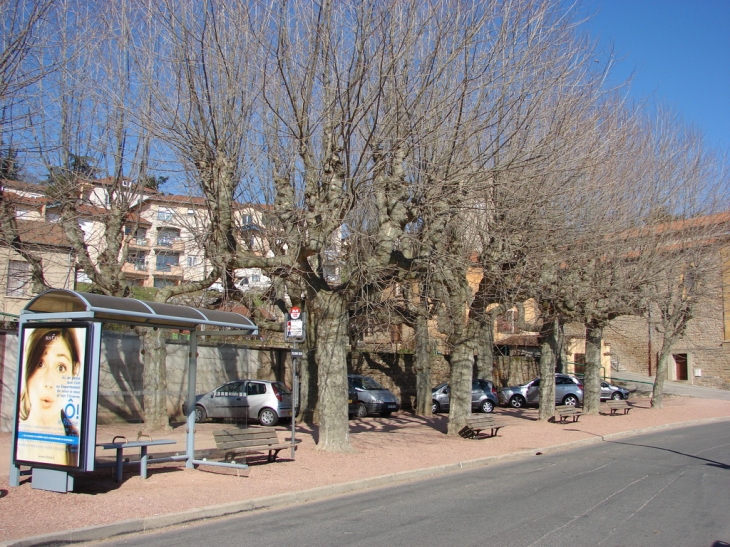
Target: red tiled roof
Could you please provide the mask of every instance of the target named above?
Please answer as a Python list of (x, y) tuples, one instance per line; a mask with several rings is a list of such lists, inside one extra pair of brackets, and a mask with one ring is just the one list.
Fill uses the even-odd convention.
[(30, 244), (65, 247), (72, 247), (60, 224), (40, 221), (33, 221), (17, 220), (18, 235), (23, 242)]

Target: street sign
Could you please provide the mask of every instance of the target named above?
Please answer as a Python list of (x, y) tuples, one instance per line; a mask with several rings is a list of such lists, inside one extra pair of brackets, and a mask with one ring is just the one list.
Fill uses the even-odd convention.
[(299, 358), (303, 357), (303, 351), (301, 350), (291, 350), (291, 356), (294, 358)]
[(306, 313), (300, 311), (299, 307), (293, 307), (289, 313), (285, 325), (285, 341), (290, 342), (303, 342), (305, 339), (305, 332), (304, 328), (306, 321)]

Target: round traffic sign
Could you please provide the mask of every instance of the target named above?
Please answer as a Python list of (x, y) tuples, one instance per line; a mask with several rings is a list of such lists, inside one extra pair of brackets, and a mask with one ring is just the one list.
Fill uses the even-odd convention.
[(290, 311), (290, 317), (293, 319), (297, 319), (299, 318), (301, 313), (300, 308), (296, 307), (292, 307)]

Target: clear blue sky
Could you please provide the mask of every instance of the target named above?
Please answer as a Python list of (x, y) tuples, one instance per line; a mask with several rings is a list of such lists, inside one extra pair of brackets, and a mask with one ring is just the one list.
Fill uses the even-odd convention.
[(704, 132), (708, 145), (730, 153), (730, 0), (582, 0), (582, 11), (596, 14), (585, 26), (586, 32), (600, 40), (599, 47), (606, 51), (612, 44), (616, 55), (621, 60), (615, 77), (625, 79), (634, 71), (634, 78), (630, 95), (636, 99), (647, 97), (671, 107), (682, 116), (684, 122), (695, 126)]

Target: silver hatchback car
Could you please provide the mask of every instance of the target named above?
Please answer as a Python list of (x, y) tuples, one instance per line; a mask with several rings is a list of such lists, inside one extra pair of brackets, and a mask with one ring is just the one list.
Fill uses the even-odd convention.
[[(494, 408), (498, 403), (497, 391), (493, 382), (475, 378), (472, 382), (472, 410), (487, 413), (493, 412)], [(432, 389), (432, 413), (445, 412), (449, 410), (450, 396), (450, 386), (446, 383), (442, 383)]]
[[(220, 419), (245, 420), (254, 419), (264, 426), (275, 426), (281, 418), (292, 418), (292, 395), (290, 390), (281, 382), (245, 379), (228, 382), (207, 393), (196, 396), (195, 417), (195, 422), (204, 422), (207, 418)], [(183, 413), (187, 415), (186, 404), (183, 404)]]
[[(540, 378), (537, 378), (523, 385), (503, 388), (500, 391), (500, 404), (507, 405), (516, 408), (539, 404), (539, 394)], [(555, 403), (574, 406), (583, 402), (583, 387), (582, 383), (578, 378), (564, 374), (555, 374)]]

